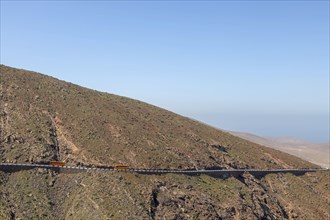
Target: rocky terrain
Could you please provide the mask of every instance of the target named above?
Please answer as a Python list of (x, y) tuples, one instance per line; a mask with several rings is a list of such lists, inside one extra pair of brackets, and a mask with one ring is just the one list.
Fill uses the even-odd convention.
[[(70, 164), (84, 164), (111, 165), (117, 163), (124, 163), (136, 168), (183, 169), (239, 168), (317, 168), (318, 166), (285, 153), (256, 144), (176, 114), (142, 102), (119, 96), (95, 91), (52, 78), (38, 73), (13, 68), (1, 65), (0, 70), (0, 162), (35, 163), (53, 160), (60, 160)], [(259, 179), (247, 173), (238, 178), (219, 179), (204, 175), (190, 176), (170, 174), (162, 175), (145, 175), (105, 172), (100, 171), (87, 173), (62, 173), (41, 169), (36, 169), (9, 173), (0, 171), (0, 219), (151, 219), (329, 219), (330, 180), (329, 172), (308, 173), (302, 176), (295, 176), (291, 174), (271, 174)]]

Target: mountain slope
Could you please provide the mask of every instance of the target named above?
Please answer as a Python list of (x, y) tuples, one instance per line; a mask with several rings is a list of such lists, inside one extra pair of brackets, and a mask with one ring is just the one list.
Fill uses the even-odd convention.
[[(132, 167), (141, 168), (203, 169), (218, 168), (312, 168), (317, 166), (285, 153), (261, 146), (157, 107), (132, 99), (95, 91), (68, 83), (38, 73), (2, 66), (0, 76), (0, 120), (1, 126), (0, 161), (5, 162), (39, 162), (53, 160), (62, 160), (72, 164), (88, 164), (111, 165), (115, 163), (125, 163)], [(269, 175), (259, 180), (248, 174), (240, 178), (217, 179), (206, 176), (158, 175), (138, 175), (118, 173), (90, 173), (68, 174), (42, 170), (31, 170), (12, 173), (0, 173), (0, 191), (1, 195), (0, 212), (1, 219), (19, 218), (72, 219), (259, 219), (276, 219), (298, 217), (304, 219), (329, 217), (329, 196), (328, 173), (323, 172), (297, 177), (290, 174), (280, 175)]]

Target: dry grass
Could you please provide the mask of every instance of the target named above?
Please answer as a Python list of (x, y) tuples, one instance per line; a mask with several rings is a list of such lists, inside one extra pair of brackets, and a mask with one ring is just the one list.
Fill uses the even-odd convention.
[[(132, 167), (157, 168), (201, 169), (214, 167), (239, 168), (305, 168), (317, 166), (287, 154), (255, 144), (157, 107), (135, 100), (115, 95), (94, 91), (33, 72), (1, 66), (0, 107), (1, 138), (0, 147), (0, 161), (36, 162), (54, 159), (63, 160), (69, 163), (104, 164), (125, 163)], [(313, 180), (306, 177), (286, 177), (288, 182), (297, 183), (297, 192), (290, 188), (281, 191), (282, 184), (270, 179), (271, 187), (252, 177), (232, 178), (225, 180), (215, 179), (207, 176), (193, 177), (176, 175), (150, 176), (123, 174), (97, 173), (93, 174), (51, 174), (34, 171), (24, 171), (13, 174), (2, 174), (1, 195), (6, 203), (0, 203), (0, 217), (10, 216), (11, 211), (18, 218), (36, 219), (43, 215), (45, 219), (53, 219), (57, 216), (62, 219), (191, 219), (215, 219), (220, 216), (224, 219), (255, 219), (271, 215), (282, 219), (284, 214), (281, 210), (281, 205), (285, 206), (285, 201), (291, 201), (293, 206), (297, 206), (310, 211), (321, 217), (326, 216), (324, 212), (329, 204), (329, 200), (322, 204), (317, 202), (312, 210), (308, 201), (316, 201), (320, 194), (325, 194), (328, 189), (321, 178), (318, 185), (313, 185)], [(278, 195), (269, 193), (270, 188), (279, 188)], [(311, 194), (307, 187), (316, 187), (317, 193)], [(36, 208), (28, 210), (22, 203), (29, 204)], [(286, 198), (285, 194), (288, 190), (292, 191), (292, 196)], [(302, 211), (300, 216), (309, 216), (309, 213)], [(23, 197), (31, 192), (36, 197)], [(298, 192), (307, 199), (301, 199), (297, 196)]]

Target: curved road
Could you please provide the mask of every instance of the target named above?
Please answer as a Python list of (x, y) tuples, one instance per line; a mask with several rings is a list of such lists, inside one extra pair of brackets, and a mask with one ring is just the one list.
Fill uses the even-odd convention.
[(97, 170), (101, 171), (124, 172), (128, 173), (149, 174), (165, 174), (170, 173), (192, 175), (196, 175), (205, 174), (217, 177), (239, 176), (247, 172), (255, 176), (263, 176), (267, 174), (274, 173), (290, 173), (296, 175), (302, 175), (308, 172), (327, 171), (330, 169), (271, 169), (267, 170), (255, 169), (233, 169), (211, 170), (169, 170), (147, 169), (136, 169), (116, 170), (112, 167), (95, 167), (73, 166), (67, 166), (59, 167), (50, 165), (38, 164), (22, 164), (4, 163), (0, 163), (0, 170), (7, 172), (13, 172), (23, 170), (27, 170), (37, 168), (42, 168), (54, 170), (60, 172), (74, 172), (72, 173), (80, 172), (97, 171)]

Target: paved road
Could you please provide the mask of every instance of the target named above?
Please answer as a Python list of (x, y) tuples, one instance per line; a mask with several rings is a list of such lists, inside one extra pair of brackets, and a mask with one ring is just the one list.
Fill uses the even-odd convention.
[(60, 172), (68, 173), (85, 172), (98, 171), (96, 170), (103, 171), (122, 172), (144, 174), (165, 174), (170, 173), (192, 175), (196, 175), (205, 174), (217, 177), (238, 176), (243, 174), (247, 172), (255, 176), (263, 176), (267, 174), (274, 173), (291, 173), (295, 175), (302, 175), (308, 172), (315, 172), (328, 170), (330, 169), (272, 169), (268, 170), (254, 169), (233, 169), (211, 170), (168, 170), (146, 169), (136, 169), (116, 170), (112, 167), (95, 167), (73, 166), (68, 166), (58, 167), (50, 165), (36, 164), (22, 164), (4, 163), (0, 163), (0, 170), (7, 172), (14, 172), (22, 170), (27, 170), (37, 168), (42, 168), (54, 170)]

